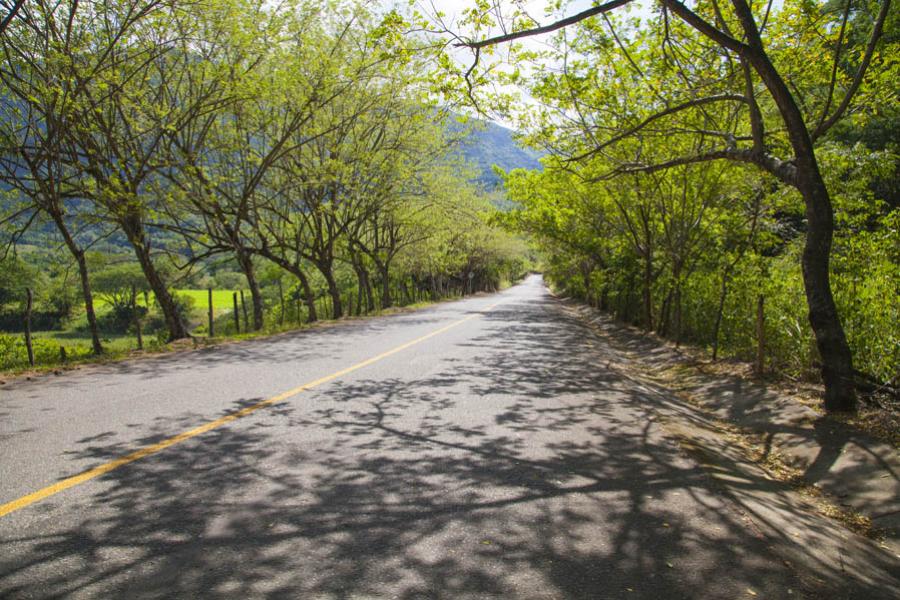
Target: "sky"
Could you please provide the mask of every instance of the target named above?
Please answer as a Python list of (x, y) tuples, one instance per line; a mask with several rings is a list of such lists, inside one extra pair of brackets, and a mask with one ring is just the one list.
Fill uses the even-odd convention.
[[(453, 32), (465, 33), (465, 28), (456, 26), (464, 10), (474, 5), (474, 0), (416, 0), (417, 11), (432, 17), (437, 11), (444, 13), (443, 22)], [(526, 0), (520, 4), (525, 12), (541, 25), (546, 25), (566, 16), (580, 12), (588, 8), (593, 4), (592, 0), (570, 0), (562, 11), (548, 16), (547, 7), (553, 4), (552, 0)], [(474, 60), (471, 49), (459, 48), (450, 53), (464, 69), (470, 66)], [(542, 36), (531, 38), (524, 38), (518, 41), (524, 46), (539, 49), (542, 43), (542, 39), (550, 36)], [(504, 14), (511, 14), (513, 6), (512, 0), (491, 0), (495, 4), (499, 4)], [(481, 115), (505, 127), (515, 128), (515, 124), (496, 115)], [(528, 104), (532, 100), (522, 89), (518, 90), (522, 102)], [(500, 55), (493, 59), (482, 57), (482, 61), (491, 60), (500, 60)], [(514, 88), (506, 87), (503, 91), (514, 92)], [(393, 3), (388, 0), (384, 4)], [(502, 33), (498, 30), (494, 34)]]
[[(507, 15), (512, 13), (515, 4), (519, 5), (526, 13), (540, 25), (547, 25), (567, 16), (579, 13), (598, 3), (594, 0), (569, 0), (563, 3), (563, 8), (548, 15), (547, 8), (557, 3), (552, 0), (523, 0), (519, 3), (512, 0), (490, 0), (492, 5), (500, 5), (502, 14)], [(462, 12), (475, 4), (475, 0), (414, 0), (416, 9), (421, 13), (430, 17), (439, 12), (444, 13), (443, 22), (445, 27), (453, 32), (465, 34), (467, 28), (457, 26)], [(651, 15), (650, 6), (654, 0), (634, 0), (628, 15), (645, 17)], [(532, 50), (540, 50), (552, 34), (522, 38), (516, 42)], [(458, 48), (450, 52), (463, 69), (468, 68), (474, 60), (472, 51), (465, 48)], [(378, 0), (385, 8), (403, 2), (403, 0)], [(492, 120), (507, 127), (513, 127), (512, 123), (491, 114)], [(519, 88), (521, 102), (526, 105), (534, 101)], [(502, 51), (493, 58), (482, 56), (482, 61), (493, 61), (497, 62), (502, 60)], [(497, 35), (503, 32), (497, 29), (489, 35)], [(513, 92), (514, 88), (506, 88), (502, 91)], [(521, 69), (526, 70), (528, 66), (520, 65)]]

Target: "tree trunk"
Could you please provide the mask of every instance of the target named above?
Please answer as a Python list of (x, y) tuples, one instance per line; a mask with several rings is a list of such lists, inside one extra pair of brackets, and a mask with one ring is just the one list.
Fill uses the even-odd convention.
[(825, 388), (825, 408), (829, 411), (855, 411), (856, 399), (852, 355), (839, 317), (830, 286), (829, 260), (833, 233), (833, 213), (828, 193), (816, 167), (814, 180), (801, 190), (806, 201), (806, 212), (808, 223), (807, 235), (802, 257), (802, 268), (805, 291), (809, 311), (808, 318), (816, 339), (817, 348), (822, 360), (821, 372)]
[(653, 325), (652, 300), (652, 256), (648, 252), (644, 257), (644, 263), (642, 289), (643, 305), (643, 323), (645, 331), (652, 331)]
[(748, 9), (740, 12), (739, 17), (750, 42), (750, 48), (746, 56), (765, 84), (777, 106), (788, 134), (795, 157), (795, 174), (793, 183), (803, 197), (808, 226), (806, 240), (801, 260), (809, 320), (822, 361), (822, 376), (825, 387), (825, 407), (827, 411), (855, 411), (856, 399), (852, 355), (836, 307), (830, 285), (829, 264), (834, 224), (831, 200), (818, 166), (813, 144), (802, 113), (787, 85), (763, 49), (753, 17)]
[(103, 353), (103, 348), (100, 339), (98, 326), (93, 301), (92, 293), (86, 261), (83, 250), (78, 250), (77, 252), (73, 251), (78, 265), (86, 316), (91, 334), (92, 342), (92, 350), (94, 355), (99, 355)]
[(331, 299), (332, 307), (331, 317), (335, 319), (340, 319), (343, 315), (343, 311), (342, 300), (338, 286), (334, 277), (331, 263), (316, 264), (326, 281), (329, 295)]
[(212, 287), (208, 287), (208, 335), (209, 339), (214, 337), (214, 314), (213, 295), (213, 291)]
[(297, 276), (300, 281), (303, 292), (304, 301), (307, 307), (307, 323), (312, 323), (318, 320), (314, 294), (308, 279), (301, 269), (296, 269), (293, 273)]
[(677, 282), (674, 293), (674, 310), (675, 314), (674, 318), (675, 332), (675, 339), (676, 347), (680, 346), (682, 334), (682, 309), (681, 286)]
[(301, 295), (298, 290), (296, 298), (296, 321), (298, 325), (301, 323)]
[(168, 332), (168, 342), (189, 337), (186, 327), (182, 321), (175, 302), (152, 261), (149, 244), (144, 233), (143, 226), (138, 216), (131, 215), (122, 219), (121, 223), (123, 231), (131, 244), (149, 285), (163, 313)]
[[(253, 264), (251, 256), (246, 251), (238, 250), (236, 254), (237, 261), (242, 272), (245, 276), (251, 296), (251, 300), (253, 312), (253, 330), (258, 331), (263, 328), (264, 320), (264, 312), (263, 299), (257, 278), (255, 276), (255, 268)], [(245, 312), (245, 323), (247, 321)]]
[(375, 310), (375, 299), (370, 276), (369, 275), (367, 270), (363, 269), (364, 277), (364, 286), (366, 305), (366, 314)]
[(390, 283), (389, 270), (387, 265), (379, 266), (379, 274), (381, 278), (382, 289), (381, 298), (381, 308), (384, 309), (389, 308), (393, 306), (393, 298)]
[(35, 361), (32, 342), (32, 335), (31, 326), (33, 303), (33, 294), (31, 288), (26, 288), (25, 330), (24, 335), (29, 365), (34, 368), (35, 364)]
[(673, 293), (672, 289), (670, 287), (662, 302), (657, 315), (657, 322), (656, 331), (658, 335), (665, 337), (668, 335), (669, 318)]
[(92, 351), (94, 355), (102, 355), (103, 349), (100, 339), (99, 330), (94, 309), (92, 293), (84, 251), (78, 246), (65, 223), (61, 210), (48, 210), (49, 214), (59, 230), (68, 249), (75, 259), (78, 267), (87, 319), (92, 340)]
[(247, 308), (245, 300), (244, 291), (240, 290), (239, 292), (241, 308), (242, 310), (245, 326), (245, 331), (249, 330), (249, 321)]
[(240, 335), (240, 314), (238, 302), (238, 296), (237, 292), (233, 292), (233, 312), (235, 327), (235, 333)]
[(719, 339), (719, 335), (727, 292), (727, 284), (729, 276), (728, 271), (723, 272), (718, 306), (714, 323), (712, 336), (713, 340), (712, 360), (716, 362), (718, 355)]

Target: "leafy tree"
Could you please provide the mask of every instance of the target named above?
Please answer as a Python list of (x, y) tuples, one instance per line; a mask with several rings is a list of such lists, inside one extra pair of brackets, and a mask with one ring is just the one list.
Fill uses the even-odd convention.
[[(803, 199), (807, 228), (802, 256), (803, 278), (811, 325), (822, 362), (822, 377), (826, 385), (825, 405), (828, 410), (852, 410), (856, 406), (852, 355), (834, 302), (829, 267), (834, 228), (833, 204), (815, 152), (816, 143), (853, 108), (855, 100), (865, 95), (867, 76), (874, 61), (877, 73), (885, 69), (876, 52), (892, 3), (882, 0), (867, 39), (852, 53), (845, 40), (850, 1), (838, 12), (821, 11), (821, 6), (805, 4), (774, 7), (769, 3), (752, 5), (743, 0), (701, 2), (693, 9), (677, 0), (659, 0), (655, 18), (634, 28), (608, 16), (631, 2), (612, 0), (545, 26), (538, 26), (522, 11), (514, 12), (509, 33), (478, 39), (493, 22), (490, 12), (471, 11), (469, 20), (475, 37), (462, 43), (480, 53), (495, 45), (575, 26), (571, 39), (564, 31), (557, 37), (555, 59), (564, 66), (559, 74), (544, 69), (536, 73), (531, 90), (536, 97), (562, 111), (564, 119), (547, 119), (543, 140), (572, 162), (604, 160), (609, 170), (592, 176), (601, 180), (629, 173), (654, 173), (683, 165), (726, 160), (754, 165), (782, 184), (796, 190)], [(469, 83), (480, 77), (471, 69)]]

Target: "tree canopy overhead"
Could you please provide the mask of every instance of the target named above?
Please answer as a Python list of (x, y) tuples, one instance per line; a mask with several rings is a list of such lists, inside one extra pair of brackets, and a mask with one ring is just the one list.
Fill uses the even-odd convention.
[[(456, 72), (462, 89), (480, 105), (492, 103), (479, 89), (487, 76), (524, 86), (533, 103), (518, 115), (532, 131), (532, 141), (554, 154), (556, 168), (577, 174), (581, 180), (597, 184), (619, 178), (673, 171), (680, 174), (686, 166), (721, 161), (754, 166), (769, 184), (792, 189), (802, 200), (805, 243), (800, 257), (810, 325), (814, 333), (826, 388), (826, 405), (833, 410), (851, 410), (855, 403), (853, 358), (833, 296), (830, 265), (835, 225), (833, 199), (817, 153), (838, 123), (850, 119), (863, 124), (884, 106), (896, 104), (896, 85), (885, 84), (897, 75), (896, 40), (883, 34), (898, 18), (890, 0), (792, 3), (705, 0), (690, 3), (668, 0), (654, 2), (648, 19), (628, 15), (630, 0), (613, 0), (541, 25), (517, 5), (478, 3), (466, 14), (455, 45), (473, 49), (474, 63), (466, 70)], [(495, 57), (484, 58), (500, 46), (507, 48), (512, 67), (498, 69)], [(521, 39), (544, 35), (545, 47), (522, 46)]]

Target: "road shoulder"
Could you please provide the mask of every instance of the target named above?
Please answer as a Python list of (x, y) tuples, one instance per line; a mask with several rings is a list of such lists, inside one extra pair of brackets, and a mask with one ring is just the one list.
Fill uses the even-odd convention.
[[(585, 323), (597, 334), (597, 342), (619, 359), (606, 367), (618, 371), (645, 392), (667, 433), (686, 453), (703, 466), (716, 487), (732, 500), (753, 527), (790, 566), (794, 567), (811, 589), (825, 590), (840, 597), (853, 597), (864, 588), (867, 598), (891, 598), (900, 584), (900, 548), (895, 524), (878, 514), (895, 515), (893, 504), (899, 502), (897, 475), (900, 471), (895, 450), (889, 445), (859, 433), (838, 435), (840, 424), (827, 423), (827, 430), (819, 414), (758, 385), (743, 388), (730, 381), (692, 374), (675, 385), (665, 385), (651, 375), (664, 360), (670, 365), (684, 359), (664, 343), (621, 324), (587, 306), (567, 300), (560, 300), (561, 309)], [(779, 467), (789, 469), (787, 473), (772, 472)], [(871, 537), (861, 535), (850, 528), (868, 533)]]

